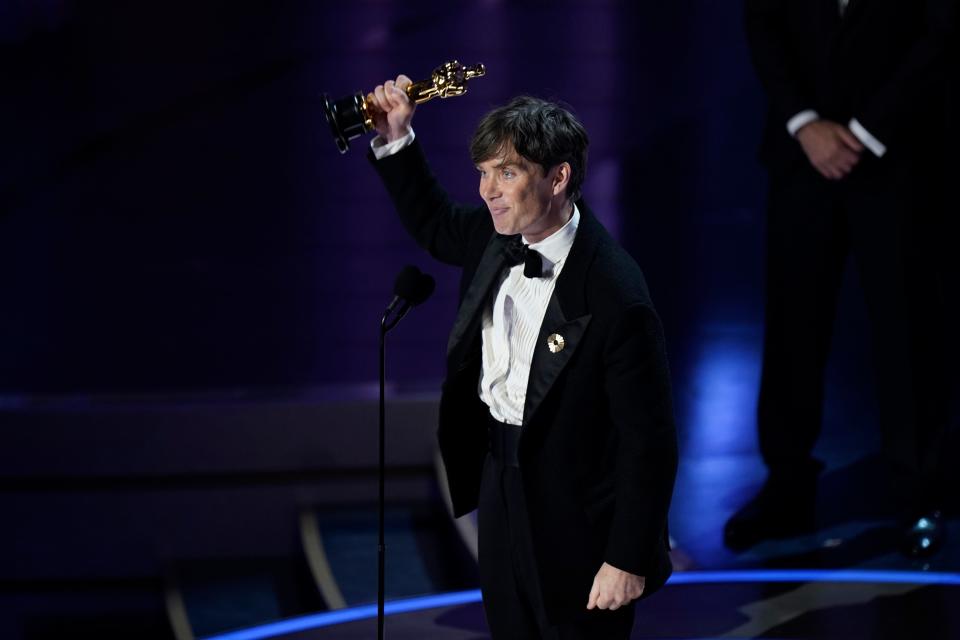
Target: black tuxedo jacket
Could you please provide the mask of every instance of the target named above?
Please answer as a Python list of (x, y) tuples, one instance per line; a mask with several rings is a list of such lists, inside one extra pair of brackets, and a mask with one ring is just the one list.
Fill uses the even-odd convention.
[[(603, 562), (646, 578), (646, 595), (655, 592), (669, 576), (667, 516), (677, 466), (677, 449), (668, 368), (659, 320), (651, 303), (640, 269), (581, 202), (581, 218), (576, 237), (549, 304), (535, 347), (525, 403), (519, 458), (545, 605), (552, 621), (566, 620), (584, 610), (594, 576)], [(447, 372), (441, 399), (438, 436), (456, 516), (476, 509), (482, 468), (488, 448), (488, 408), (479, 398), (482, 313), (505, 266), (501, 248), (509, 237), (496, 234), (486, 207), (466, 207), (452, 202), (431, 173), (417, 142), (394, 155), (374, 162), (409, 233), (438, 260), (462, 267), (459, 311), (448, 341)], [(564, 337), (567, 346), (556, 354), (547, 349), (547, 338), (554, 332)]]
[(745, 0), (746, 32), (754, 64), (769, 99), (770, 110), (761, 149), (761, 159), (773, 169), (788, 169), (807, 162), (798, 143), (789, 136), (785, 123), (804, 109), (814, 109), (823, 117), (845, 125), (854, 117), (889, 150), (887, 156), (908, 158), (908, 162), (939, 155), (945, 133), (946, 87), (950, 73), (947, 52), (952, 43), (957, 0), (852, 0), (841, 18), (837, 0)]

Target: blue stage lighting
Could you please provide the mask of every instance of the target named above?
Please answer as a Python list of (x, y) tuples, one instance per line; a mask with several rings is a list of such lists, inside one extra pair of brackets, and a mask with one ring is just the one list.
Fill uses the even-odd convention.
[[(736, 571), (695, 571), (674, 573), (668, 581), (669, 585), (711, 584), (722, 583), (799, 583), (812, 582), (835, 583), (885, 583), (954, 586), (960, 586), (960, 573), (857, 570), (740, 570)], [(376, 605), (366, 605), (351, 608), (309, 615), (207, 637), (203, 640), (264, 640), (291, 633), (330, 626), (348, 622), (377, 617)], [(480, 590), (470, 590), (386, 602), (385, 615), (412, 612), (427, 609), (479, 602), (481, 598)]]

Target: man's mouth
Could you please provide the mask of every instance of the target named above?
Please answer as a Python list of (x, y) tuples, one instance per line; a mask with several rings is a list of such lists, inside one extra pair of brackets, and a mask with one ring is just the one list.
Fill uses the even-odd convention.
[(508, 207), (500, 207), (496, 208), (492, 207), (490, 208), (491, 214), (495, 217), (499, 217), (505, 214), (509, 209)]

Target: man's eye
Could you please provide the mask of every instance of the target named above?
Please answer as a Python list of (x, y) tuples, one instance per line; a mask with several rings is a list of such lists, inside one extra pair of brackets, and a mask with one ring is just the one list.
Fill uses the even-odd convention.
[(502, 175), (506, 178), (511, 178), (515, 175), (513, 171), (509, 170), (503, 170)]

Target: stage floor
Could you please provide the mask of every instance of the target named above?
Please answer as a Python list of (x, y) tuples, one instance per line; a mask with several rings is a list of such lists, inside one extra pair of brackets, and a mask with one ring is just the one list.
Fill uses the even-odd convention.
[[(910, 638), (943, 639), (960, 637), (960, 574), (934, 574), (919, 572), (802, 571), (740, 571), (679, 573), (663, 591), (639, 605), (632, 639), (777, 638), (869, 638), (877, 640)], [(443, 595), (434, 607), (428, 597), (389, 603), (385, 635), (393, 640), (481, 640), (489, 637), (477, 591)], [(367, 640), (376, 636), (375, 608), (365, 607), (301, 618), (213, 637), (217, 640), (249, 640), (272, 638), (286, 640)], [(358, 619), (335, 622), (351, 616)]]

